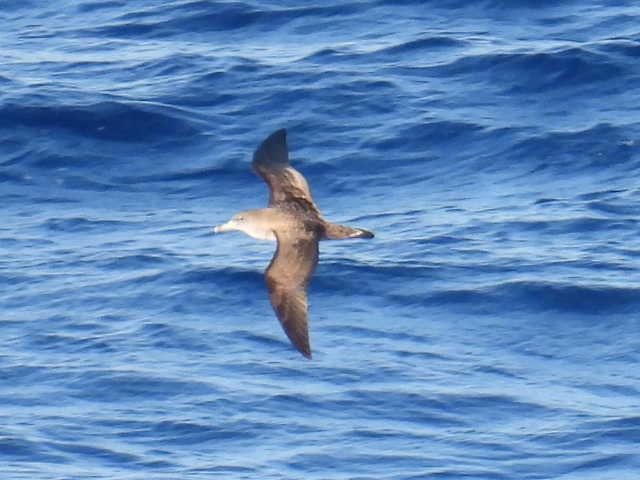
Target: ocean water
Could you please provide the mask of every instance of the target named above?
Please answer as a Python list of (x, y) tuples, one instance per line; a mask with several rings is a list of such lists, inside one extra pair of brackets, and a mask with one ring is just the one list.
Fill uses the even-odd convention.
[[(4, 479), (497, 479), (638, 479), (640, 473), (640, 8), (635, 0), (537, 1), (530, 0), (438, 1), (363, 0), (350, 2), (153, 0), (4, 1), (0, 5), (0, 477)], [(266, 206), (267, 188), (249, 167), (253, 150), (271, 131), (287, 127), (292, 162), (307, 178), (326, 217), (375, 231), (376, 239), (321, 243), (321, 261), (309, 291), (313, 361), (304, 360), (289, 344), (269, 305), (262, 275), (275, 247), (235, 233), (214, 236), (210, 230), (239, 211)]]

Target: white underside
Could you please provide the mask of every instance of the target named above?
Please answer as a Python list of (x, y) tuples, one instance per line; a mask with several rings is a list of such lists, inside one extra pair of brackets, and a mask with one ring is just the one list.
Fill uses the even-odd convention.
[(254, 222), (250, 223), (245, 221), (239, 222), (233, 219), (228, 222), (213, 229), (215, 233), (219, 233), (236, 230), (242, 232), (255, 239), (269, 241), (277, 241), (276, 235), (272, 229), (263, 227), (263, 222)]
[(241, 231), (251, 237), (259, 240), (272, 241), (276, 241), (277, 239), (273, 231), (274, 230), (257, 228), (255, 226), (243, 225), (243, 228), (240, 229)]

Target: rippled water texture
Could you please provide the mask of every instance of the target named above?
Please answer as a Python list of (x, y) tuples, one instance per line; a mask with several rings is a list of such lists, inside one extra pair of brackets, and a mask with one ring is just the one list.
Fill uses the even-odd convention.
[[(636, 479), (640, 470), (640, 14), (636, 1), (356, 1), (337, 4), (294, 1), (0, 1), (0, 339), (0, 477), (10, 479), (425, 479)], [(310, 289), (313, 360), (309, 362), (290, 347), (269, 305), (262, 273), (275, 247), (237, 234), (213, 236), (210, 229), (241, 210), (265, 206), (268, 191), (249, 166), (253, 150), (268, 133), (286, 126), (294, 165), (305, 174), (326, 217), (375, 231), (375, 240), (321, 244), (321, 261)]]

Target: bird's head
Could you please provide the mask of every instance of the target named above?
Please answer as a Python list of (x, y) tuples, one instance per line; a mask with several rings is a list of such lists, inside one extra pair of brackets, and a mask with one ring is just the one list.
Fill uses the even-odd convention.
[(242, 231), (246, 224), (249, 212), (242, 212), (235, 215), (227, 222), (214, 228), (214, 233), (220, 233), (228, 231), (237, 230)]
[(269, 215), (265, 213), (266, 209), (262, 210), (254, 210), (242, 212), (235, 215), (227, 222), (214, 228), (214, 233), (220, 233), (228, 231), (237, 230), (257, 239), (262, 240), (276, 241), (276, 237), (269, 223)]

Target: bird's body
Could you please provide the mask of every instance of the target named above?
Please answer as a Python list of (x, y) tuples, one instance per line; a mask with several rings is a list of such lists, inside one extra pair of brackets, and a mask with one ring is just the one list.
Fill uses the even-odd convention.
[(308, 184), (303, 176), (289, 164), (286, 133), (283, 128), (269, 136), (255, 152), (252, 165), (257, 174), (261, 176), (270, 188), (270, 200), (267, 208), (239, 213), (228, 222), (214, 229), (216, 233), (231, 230), (239, 230), (255, 239), (277, 241), (277, 250), (265, 274), (271, 302), (276, 314), (292, 344), (306, 357), (311, 358), (308, 330), (308, 306), (306, 289), (318, 261), (318, 242), (327, 239), (372, 238), (373, 234), (365, 230), (328, 222), (322, 216), (312, 197)]

